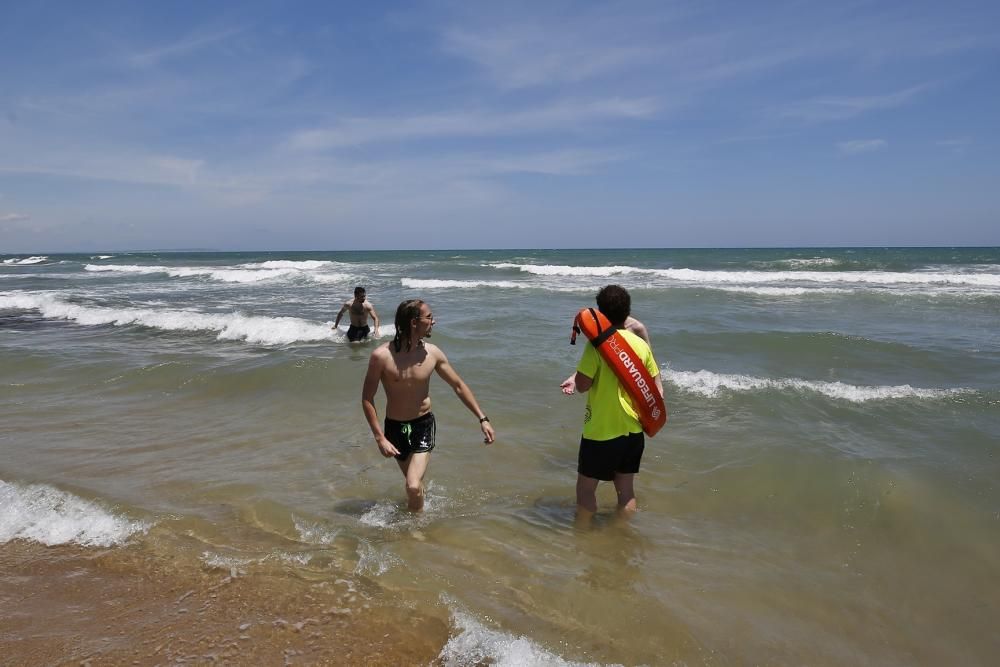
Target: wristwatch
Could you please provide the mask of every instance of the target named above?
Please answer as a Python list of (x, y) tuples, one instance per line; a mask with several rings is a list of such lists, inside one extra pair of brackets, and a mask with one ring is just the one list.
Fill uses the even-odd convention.
[(490, 421), (488, 417), (484, 415), (483, 417), (479, 419), (479, 421), (482, 425), (483, 422), (488, 422)]

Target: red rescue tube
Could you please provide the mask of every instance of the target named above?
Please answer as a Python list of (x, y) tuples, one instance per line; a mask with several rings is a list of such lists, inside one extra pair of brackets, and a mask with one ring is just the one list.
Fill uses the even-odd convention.
[(626, 389), (639, 416), (639, 420), (646, 435), (653, 437), (667, 421), (667, 410), (662, 397), (656, 387), (654, 380), (639, 357), (625, 338), (600, 311), (594, 308), (584, 308), (575, 316), (571, 343), (575, 345), (576, 333), (584, 333), (616, 375), (622, 385)]

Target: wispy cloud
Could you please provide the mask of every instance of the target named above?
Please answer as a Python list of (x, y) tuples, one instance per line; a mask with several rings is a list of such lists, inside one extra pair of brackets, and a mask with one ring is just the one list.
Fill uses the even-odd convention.
[(589, 124), (607, 120), (640, 119), (651, 117), (661, 109), (661, 104), (653, 98), (613, 98), (581, 103), (566, 101), (548, 106), (522, 111), (505, 112), (495, 111), (461, 111), (400, 117), (364, 118), (347, 119), (331, 127), (296, 132), (287, 141), (288, 147), (298, 150), (321, 150), (379, 142), (408, 140), (439, 137), (475, 137), (508, 136), (545, 131), (565, 132)]
[(322, 153), (263, 152), (239, 161), (220, 164), (201, 159), (127, 152), (97, 154), (88, 150), (37, 156), (32, 162), (15, 166), (0, 164), (0, 172), (107, 182), (132, 186), (172, 187), (180, 194), (196, 194), (203, 202), (213, 201), (225, 206), (246, 206), (285, 196), (333, 198), (342, 202), (348, 200), (409, 197), (422, 193), (451, 191), (457, 182), (480, 191), (496, 191), (489, 183), (502, 181), (503, 177), (513, 174), (543, 174), (553, 176), (574, 176), (591, 173), (603, 166), (631, 158), (633, 154), (619, 149), (605, 150), (572, 149), (527, 151), (507, 149), (500, 151), (438, 153), (405, 157), (394, 155), (368, 159), (353, 157), (349, 160)]
[(620, 161), (629, 157), (627, 153), (619, 151), (564, 150), (532, 154), (511, 156), (493, 156), (480, 160), (472, 159), (471, 166), (476, 167), (480, 173), (531, 173), (553, 175), (578, 175), (592, 172), (595, 167)]
[(515, 89), (559, 82), (578, 82), (657, 61), (665, 53), (662, 47), (638, 43), (602, 43), (596, 40), (589, 29), (577, 30), (547, 26), (519, 26), (473, 29), (467, 27), (447, 29), (442, 36), (445, 51), (471, 61), (485, 70), (502, 87)]
[(888, 147), (887, 141), (882, 139), (857, 139), (838, 143), (837, 148), (838, 152), (843, 155), (854, 155), (879, 151), (884, 150)]
[(189, 186), (195, 184), (204, 161), (169, 156), (106, 152), (99, 155), (89, 151), (77, 153), (64, 152), (58, 155), (45, 156), (40, 155), (33, 159), (16, 165), (0, 163), (0, 173), (28, 174), (69, 177), (89, 180), (164, 186)]
[(807, 122), (822, 122), (843, 120), (855, 117), (873, 111), (889, 109), (903, 106), (932, 87), (931, 83), (924, 83), (888, 94), (862, 97), (826, 97), (807, 100), (793, 104), (779, 111), (778, 117)]
[(185, 182), (189, 184), (194, 184), (197, 179), (198, 173), (204, 164), (204, 160), (197, 160), (187, 159), (169, 156), (159, 156), (148, 159), (151, 166), (159, 173), (164, 175), (168, 181), (175, 182)]
[(241, 27), (236, 27), (212, 33), (197, 35), (192, 35), (167, 45), (143, 51), (130, 54), (126, 57), (126, 61), (129, 66), (142, 69), (155, 66), (166, 61), (191, 55), (203, 49), (243, 32), (245, 28)]
[(963, 154), (969, 149), (972, 144), (972, 140), (969, 138), (956, 138), (954, 139), (940, 140), (934, 143), (939, 147), (955, 154)]
[(14, 222), (21, 221), (29, 220), (31, 216), (27, 214), (16, 213), (12, 212), (6, 213), (0, 213), (0, 223)]

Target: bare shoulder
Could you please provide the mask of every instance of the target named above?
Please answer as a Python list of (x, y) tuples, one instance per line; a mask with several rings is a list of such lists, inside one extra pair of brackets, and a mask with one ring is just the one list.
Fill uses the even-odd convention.
[(377, 347), (371, 352), (370, 359), (370, 363), (384, 364), (392, 357), (389, 348), (390, 343), (383, 343)]
[(642, 338), (648, 343), (649, 339), (648, 331), (645, 325), (640, 321), (630, 316), (625, 323), (625, 328)]
[(423, 341), (423, 345), (429, 357), (439, 362), (442, 361), (447, 361), (447, 359), (443, 352), (439, 347), (432, 343), (426, 341)]

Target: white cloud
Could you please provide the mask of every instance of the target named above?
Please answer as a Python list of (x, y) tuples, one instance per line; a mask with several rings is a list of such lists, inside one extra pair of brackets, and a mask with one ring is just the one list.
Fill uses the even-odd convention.
[(935, 142), (937, 146), (954, 154), (964, 154), (972, 145), (972, 140), (968, 138), (955, 138), (957, 139), (940, 140)]
[(837, 143), (837, 149), (843, 155), (854, 155), (878, 151), (886, 149), (888, 145), (887, 141), (880, 139), (858, 139)]
[(534, 173), (552, 175), (577, 175), (591, 172), (594, 167), (620, 161), (629, 157), (624, 152), (612, 151), (565, 150), (534, 154), (507, 156), (492, 156), (482, 159), (472, 159), (470, 165), (475, 171), (486, 174), (493, 173)]
[(652, 98), (611, 98), (579, 103), (568, 101), (526, 111), (505, 112), (461, 111), (400, 117), (360, 118), (348, 119), (332, 127), (298, 131), (287, 140), (287, 147), (298, 150), (320, 150), (385, 141), (394, 141), (438, 137), (506, 136), (546, 131), (560, 131), (586, 124), (609, 120), (648, 118), (662, 109), (660, 103)]
[(11, 165), (0, 164), (0, 173), (29, 174), (77, 178), (91, 180), (138, 184), (169, 186), (185, 186), (194, 184), (203, 161), (161, 156), (108, 151), (102, 154), (95, 151), (82, 151), (77, 153), (64, 152), (47, 156), (41, 153), (29, 162)]
[(204, 164), (204, 160), (194, 160), (168, 156), (156, 156), (149, 159), (151, 167), (162, 175), (163, 179), (168, 182), (185, 182), (193, 185), (197, 180), (198, 173)]
[(823, 122), (849, 119), (871, 111), (888, 109), (902, 106), (930, 88), (932, 84), (924, 83), (906, 89), (883, 95), (860, 97), (831, 97), (817, 98), (796, 103), (778, 112), (779, 117), (808, 122)]
[(30, 215), (10, 212), (8, 213), (0, 213), (0, 223), (23, 221), (30, 219)]
[(592, 29), (577, 29), (576, 33), (564, 27), (533, 25), (483, 29), (451, 28), (443, 34), (444, 49), (448, 52), (471, 61), (485, 69), (497, 84), (505, 88), (520, 88), (562, 82), (577, 82), (657, 61), (663, 56), (664, 48), (633, 42), (600, 44)]
[(161, 47), (131, 54), (125, 60), (131, 66), (137, 68), (145, 68), (155, 66), (167, 60), (186, 56), (219, 42), (223, 41), (243, 31), (243, 27), (239, 27), (202, 35), (193, 35)]

